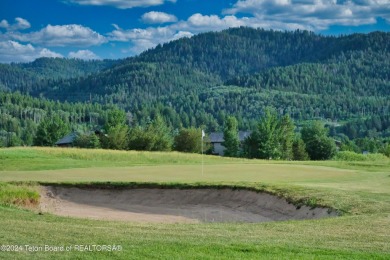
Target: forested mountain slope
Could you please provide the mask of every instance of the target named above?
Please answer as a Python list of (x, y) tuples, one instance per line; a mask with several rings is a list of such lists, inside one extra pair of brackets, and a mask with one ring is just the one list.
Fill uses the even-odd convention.
[[(386, 114), (390, 113), (390, 52), (376, 51), (367, 51), (357, 51), (344, 53), (323, 63), (303, 63), (290, 66), (273, 68), (253, 75), (240, 77), (227, 81), (226, 85), (233, 85), (242, 87), (242, 98), (250, 97), (247, 102), (258, 107), (263, 106), (259, 102), (267, 99), (262, 97), (268, 92), (272, 100), (272, 93), (279, 93), (279, 97), (275, 101), (268, 100), (267, 104), (289, 113), (294, 117), (307, 119), (315, 117), (346, 119), (359, 116)], [(238, 100), (230, 100), (226, 103), (241, 102)]]
[(274, 107), (282, 114), (289, 114), (296, 120), (306, 120), (319, 117), (334, 120), (349, 120), (353, 118), (388, 114), (390, 109), (390, 33), (377, 32), (368, 34), (355, 34), (337, 37), (319, 35), (305, 31), (284, 32), (247, 28), (234, 28), (218, 32), (206, 33), (160, 45), (137, 56), (117, 61), (94, 61), (84, 62), (75, 60), (53, 59), (41, 59), (29, 64), (0, 65), (0, 88), (4, 90), (18, 91), (37, 97), (45, 97), (53, 100), (79, 102), (91, 101), (101, 104), (114, 104), (126, 110), (138, 123), (153, 114), (160, 113), (172, 127), (207, 126), (209, 130), (219, 130), (227, 114), (237, 116), (241, 129), (247, 129), (254, 125), (267, 106)]
[(190, 66), (199, 70), (217, 75), (224, 80), (244, 74), (248, 74), (272, 67), (290, 65), (305, 62), (320, 62), (339, 55), (343, 52), (364, 50), (381, 51), (390, 51), (390, 33), (357, 34), (339, 37), (322, 36), (306, 31), (283, 32), (241, 27), (228, 29), (221, 32), (213, 32), (201, 34), (190, 38), (184, 38), (168, 43), (145, 52), (137, 57), (128, 59), (128, 63), (134, 61), (153, 62), (167, 62)]
[(77, 59), (47, 58), (40, 58), (32, 62), (26, 63), (0, 64), (0, 90), (22, 91), (24, 93), (29, 93), (38, 90), (51, 88), (52, 84), (57, 81), (63, 79), (77, 78), (89, 75), (93, 73), (97, 73), (118, 63), (120, 61), (110, 60), (103, 60), (85, 61)]

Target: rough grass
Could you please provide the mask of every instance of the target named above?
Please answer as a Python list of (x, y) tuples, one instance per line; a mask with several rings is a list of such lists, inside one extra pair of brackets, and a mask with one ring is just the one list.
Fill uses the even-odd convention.
[(0, 182), (0, 205), (7, 206), (13, 206), (32, 207), (36, 205), (39, 201), (39, 193), (36, 185), (20, 183), (19, 184), (3, 183)]

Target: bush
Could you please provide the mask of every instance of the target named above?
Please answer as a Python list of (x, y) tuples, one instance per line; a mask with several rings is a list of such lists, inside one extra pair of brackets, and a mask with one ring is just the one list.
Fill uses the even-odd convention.
[(153, 122), (144, 128), (140, 127), (136, 127), (130, 130), (129, 144), (128, 146), (130, 150), (160, 151), (171, 151), (173, 144), (173, 138), (171, 134), (171, 130), (159, 116)]
[(323, 126), (321, 122), (315, 121), (308, 125), (304, 126), (301, 132), (302, 139), (305, 143), (306, 147), (306, 151), (307, 151), (311, 160), (326, 160), (330, 159), (335, 155), (336, 151), (336, 146), (334, 140), (328, 136), (328, 130)]
[(380, 150), (380, 152), (388, 157), (390, 157), (390, 143), (388, 143), (384, 145)]
[(93, 134), (79, 134), (76, 138), (73, 144), (75, 147), (84, 148), (100, 148), (100, 141), (96, 134), (92, 133)]
[(178, 134), (174, 139), (174, 148), (176, 151), (192, 153), (201, 153), (202, 141), (202, 130), (200, 129), (194, 128), (191, 128), (187, 129), (181, 129)]
[(354, 152), (348, 151), (340, 151), (342, 152), (338, 152), (333, 159), (337, 161), (379, 161), (388, 160), (388, 159), (385, 155), (381, 154), (376, 154), (378, 153), (372, 154), (359, 154)]

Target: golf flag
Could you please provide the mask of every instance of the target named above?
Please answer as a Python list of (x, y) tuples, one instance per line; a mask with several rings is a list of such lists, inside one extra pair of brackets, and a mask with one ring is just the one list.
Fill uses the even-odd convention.
[(204, 166), (203, 151), (203, 138), (205, 137), (205, 133), (203, 129), (202, 130), (201, 146), (202, 160), (202, 177), (204, 173)]

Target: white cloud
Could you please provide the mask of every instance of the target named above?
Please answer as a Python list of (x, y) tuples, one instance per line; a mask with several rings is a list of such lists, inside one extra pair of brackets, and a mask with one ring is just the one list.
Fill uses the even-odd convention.
[(194, 34), (190, 32), (186, 31), (180, 31), (178, 32), (174, 35), (172, 39), (175, 40), (182, 38), (191, 38)]
[(55, 25), (57, 26), (48, 25), (44, 28), (39, 31), (26, 34), (16, 33), (7, 35), (12, 39), (25, 42), (30, 42), (35, 44), (39, 44), (45, 46), (73, 46), (84, 47), (103, 44), (107, 41), (105, 37), (87, 27), (84, 27), (80, 25), (72, 24), (70, 25)]
[(245, 18), (240, 19), (232, 15), (229, 15), (222, 18), (216, 15), (204, 15), (197, 13), (189, 17), (186, 21), (180, 22), (171, 27), (176, 28), (183, 30), (183, 29), (193, 32), (218, 31), (224, 29), (246, 25)]
[(167, 13), (161, 12), (152, 11), (144, 14), (143, 14), (141, 18), (144, 23), (153, 24), (159, 24), (172, 22), (176, 22), (177, 20), (176, 16)]
[(176, 33), (175, 31), (171, 29), (167, 26), (168, 27), (158, 27), (156, 28), (152, 27), (144, 29), (136, 29), (124, 30), (118, 27), (110, 33), (110, 41), (130, 42), (134, 45), (129, 51), (133, 54), (137, 54), (143, 51), (156, 46), (157, 44), (167, 42), (173, 40)]
[(355, 26), (375, 23), (377, 17), (381, 17), (390, 21), (390, 0), (349, 0), (345, 1), (329, 0), (239, 0), (231, 8), (224, 11), (225, 14), (235, 15), (239, 13), (242, 14), (250, 14), (249, 26), (255, 26), (252, 24), (267, 24), (265, 28), (282, 29), (290, 29), (303, 28), (316, 31), (320, 31), (328, 28), (332, 25), (338, 25)]
[(97, 60), (102, 59), (90, 50), (80, 50), (76, 52), (70, 52), (68, 55), (69, 58), (79, 59), (86, 60)]
[(104, 6), (112, 6), (121, 9), (127, 9), (137, 7), (143, 7), (156, 6), (164, 4), (166, 2), (171, 2), (175, 4), (176, 0), (64, 0), (67, 2), (73, 3), (81, 5), (85, 5)]
[(15, 19), (15, 23), (13, 24), (8, 24), (10, 23), (6, 20), (2, 20), (0, 23), (0, 28), (3, 28), (10, 31), (22, 30), (27, 29), (31, 27), (31, 24), (25, 19), (18, 17), (16, 18)]
[(186, 21), (180, 21), (171, 25), (155, 27), (151, 27), (144, 29), (133, 29), (125, 30), (120, 28), (114, 24), (115, 30), (109, 33), (108, 39), (111, 41), (130, 42), (133, 46), (125, 51), (134, 54), (138, 54), (141, 52), (154, 47), (158, 44), (164, 43), (184, 37), (191, 37), (196, 33), (211, 31), (217, 31), (231, 27), (235, 27), (243, 25), (246, 25), (247, 18), (238, 19), (237, 17), (230, 15), (220, 18), (219, 16), (215, 15), (208, 16), (197, 13), (188, 18)]
[(34, 60), (40, 57), (62, 57), (62, 55), (58, 53), (49, 50), (45, 48), (36, 48), (29, 44), (24, 45), (14, 41), (4, 41), (0, 43), (0, 63), (21, 62), (29, 62)]
[(16, 18), (15, 19), (16, 23), (14, 25), (14, 29), (16, 30), (20, 30), (27, 29), (31, 27), (31, 24), (25, 19), (18, 17)]
[(9, 28), (10, 25), (9, 25), (8, 21), (3, 19), (0, 23), (0, 28), (7, 28), (5, 29)]

